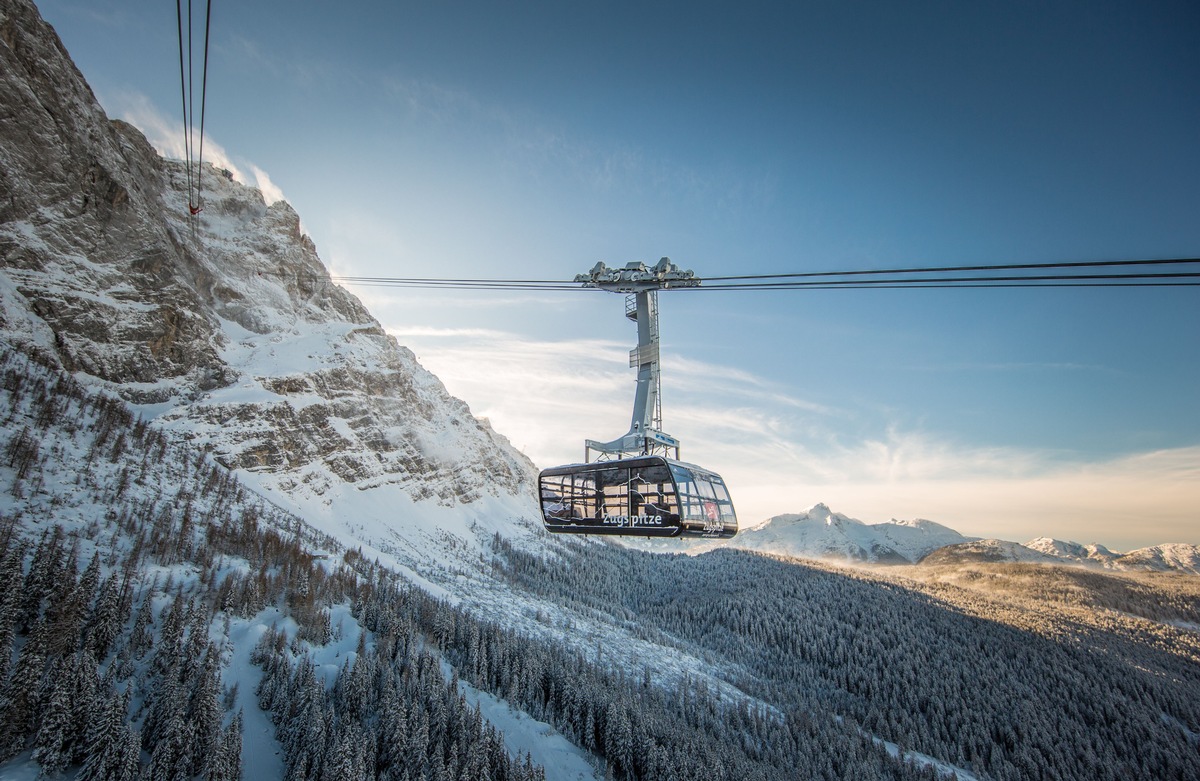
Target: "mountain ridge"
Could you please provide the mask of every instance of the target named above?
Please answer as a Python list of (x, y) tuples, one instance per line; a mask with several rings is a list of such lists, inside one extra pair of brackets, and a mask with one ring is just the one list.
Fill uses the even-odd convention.
[(733, 547), (785, 555), (838, 559), (868, 563), (912, 563), (926, 553), (942, 546), (969, 539), (952, 529), (925, 519), (868, 524), (832, 510), (825, 504), (819, 503), (805, 512), (776, 515), (761, 525), (741, 533), (728, 544)]
[(1098, 543), (1084, 544), (1045, 537), (1036, 538), (1025, 543), (968, 537), (942, 524), (925, 519), (892, 520), (868, 524), (832, 510), (822, 502), (804, 512), (781, 514), (727, 542), (726, 546), (787, 556), (866, 564), (920, 564), (937, 565), (985, 561), (1079, 565), (1110, 570), (1177, 571), (1200, 575), (1200, 546), (1182, 543), (1164, 543), (1119, 554)]

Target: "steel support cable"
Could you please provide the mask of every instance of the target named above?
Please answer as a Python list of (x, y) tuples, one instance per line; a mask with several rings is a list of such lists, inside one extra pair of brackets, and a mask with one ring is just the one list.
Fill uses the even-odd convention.
[(348, 281), (337, 278), (331, 278), (332, 282), (362, 287), (383, 287), (417, 289), (463, 290), (506, 290), (529, 291), (569, 291), (576, 292), (589, 290), (576, 285), (560, 285), (556, 286), (542, 285), (528, 285), (496, 284), (489, 285), (477, 284), (431, 284), (419, 282), (364, 282)]
[(797, 278), (891, 274), (946, 273), (953, 272), (976, 271), (1028, 270), (1072, 268), (1091, 268), (1125, 266), (1200, 264), (1200, 258), (1171, 258), (1169, 259), (1148, 259), (1012, 264), (992, 264), (986, 265), (898, 268), (867, 270), (803, 272), (780, 274), (772, 274), (717, 276), (706, 277), (702, 281), (722, 281)]
[[(912, 280), (882, 280), (871, 282), (862, 280), (826, 281), (765, 285), (716, 285), (669, 289), (701, 292), (759, 292), (799, 290), (955, 288), (988, 288), (1051, 287), (1070, 288), (1093, 287), (1191, 287), (1200, 286), (1200, 282), (1190, 282), (1177, 279), (1172, 281), (1157, 281), (1137, 275), (1097, 279), (1085, 277), (1044, 277), (1010, 278), (1009, 282), (993, 281), (977, 278), (956, 281), (932, 279)], [(488, 284), (451, 284), (414, 281), (387, 281), (365, 282), (331, 278), (334, 283), (354, 286), (457, 291), (462, 290), (552, 292), (608, 292), (598, 288), (588, 288), (567, 284), (554, 285)]]
[(440, 288), (451, 289), (508, 289), (531, 290), (578, 290), (582, 289), (578, 284), (560, 281), (490, 280), (453, 280), (445, 279), (346, 277), (341, 276), (330, 276), (331, 282), (370, 287)]
[[(184, 37), (182, 19), (182, 0), (177, 0), (177, 19), (181, 92), (182, 112), (184, 132), (184, 146), (189, 206), (193, 187), (192, 183), (191, 154), (191, 138), (189, 121), (188, 104), (187, 74), (184, 63)], [(189, 34), (188, 38), (189, 52), (189, 68), (190, 66), (190, 0), (189, 1)]]
[[(779, 290), (851, 288), (855, 289), (921, 287), (1015, 287), (1186, 286), (1200, 284), (1181, 280), (1200, 278), (1200, 271), (1158, 274), (1053, 275), (904, 278), (870, 279), (829, 279), (768, 283), (730, 283), (671, 289), (702, 291), (733, 290)], [(331, 277), (332, 282), (357, 286), (437, 289), (583, 291), (602, 291), (597, 287), (585, 288), (576, 284), (560, 282), (530, 282), (499, 280), (406, 279)]]
[[(848, 289), (920, 287), (1009, 287), (1194, 286), (1198, 283), (1183, 281), (1200, 277), (1200, 259), (1177, 258), (1023, 264), (1002, 264), (894, 269), (810, 272), (789, 274), (726, 276), (700, 278), (701, 286), (677, 289), (700, 290), (733, 290)], [(597, 287), (584, 287), (573, 281), (536, 279), (428, 278), (405, 278), (354, 276), (333, 276), (332, 281), (351, 285), (443, 289), (502, 290), (602, 290)], [(1103, 274), (1076, 273), (949, 276), (930, 274), (952, 271), (966, 272), (1050, 270), (1118, 269), (1122, 267), (1127, 269)], [(1146, 266), (1195, 266), (1196, 270), (1165, 271), (1155, 272), (1135, 270)]]
[(527, 285), (549, 285), (569, 287), (575, 290), (579, 287), (578, 283), (562, 280), (541, 280), (519, 279), (504, 280), (496, 279), (484, 279), (416, 278), (370, 277), (356, 276), (332, 276), (336, 280), (359, 283), (427, 283), (452, 285), (463, 284), (478, 284), (489, 285), (493, 284), (510, 285), (514, 284)]
[(682, 289), (694, 290), (698, 293), (709, 292), (755, 293), (762, 292), (779, 292), (779, 290), (909, 290), (926, 288), (957, 289), (1014, 288), (1191, 288), (1200, 287), (1200, 282), (992, 282), (981, 282), (977, 284), (951, 283), (937, 283), (925, 281), (915, 281), (909, 284), (876, 284), (849, 281), (835, 286), (826, 282), (814, 282), (811, 287), (772, 287), (750, 286), (742, 288), (704, 287)]
[[(192, 27), (193, 15), (191, 0), (187, 2), (188, 19), (186, 68), (184, 52), (184, 33), (182, 0), (177, 0), (177, 21), (181, 82), (181, 92), (184, 128), (184, 145), (187, 174), (187, 194), (189, 213), (194, 216), (202, 210), (202, 168), (207, 79), (207, 70), (211, 13), (211, 0), (206, 4), (202, 74), (201, 115), (198, 146), (194, 140), (195, 128), (193, 54), (192, 46), (194, 38)], [(193, 158), (193, 149), (199, 153)]]
[(1093, 282), (1108, 280), (1155, 280), (1200, 278), (1200, 272), (1165, 272), (1159, 273), (1102, 274), (1028, 275), (914, 278), (893, 278), (873, 280), (854, 279), (850, 280), (837, 280), (827, 279), (808, 281), (740, 283), (709, 285), (691, 289), (724, 290), (749, 289), (800, 289), (819, 286), (836, 287), (854, 285), (869, 287), (889, 285), (901, 287), (918, 285), (922, 283), (953, 283), (968, 287), (975, 283), (1005, 282), (1010, 283), (1043, 283), (1080, 281)]
[(204, 134), (207, 84), (207, 71), (209, 47), (209, 39), (211, 15), (211, 0), (207, 0), (206, 5), (204, 47), (202, 75), (201, 115), (200, 128), (200, 138), (197, 165), (197, 202), (192, 213), (196, 215), (202, 208), (202, 198), (201, 183), (203, 160)]

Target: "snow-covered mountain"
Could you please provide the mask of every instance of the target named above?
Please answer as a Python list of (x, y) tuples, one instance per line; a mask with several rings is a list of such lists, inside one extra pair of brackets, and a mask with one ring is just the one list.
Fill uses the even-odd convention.
[(1099, 544), (1084, 544), (1041, 537), (1023, 544), (995, 539), (979, 540), (952, 545), (932, 551), (919, 562), (924, 565), (954, 565), (973, 562), (1008, 562), (1075, 565), (1121, 571), (1174, 571), (1200, 575), (1200, 546), (1188, 544), (1170, 544), (1158, 545), (1118, 554)]
[(1023, 547), (1060, 559), (1109, 567), (1117, 560), (1121, 558), (1121, 554), (1112, 551), (1100, 544), (1082, 544), (1071, 541), (1064, 541), (1046, 537), (1039, 537), (1025, 543)]
[(836, 559), (870, 563), (914, 563), (927, 553), (943, 546), (964, 542), (970, 539), (947, 527), (928, 520), (892, 520), (884, 523), (868, 524), (833, 511), (824, 504), (819, 504), (804, 513), (775, 516), (761, 526), (742, 533), (729, 543), (734, 547), (796, 557)]
[(207, 165), (203, 173), (204, 208), (197, 218), (188, 217), (184, 164), (160, 158), (136, 128), (107, 118), (52, 30), (26, 0), (7, 0), (3, 5), (4, 46), (0, 46), (0, 329), (14, 347), (43, 354), (85, 383), (105, 387), (180, 441), (193, 442), (276, 502), (304, 511), (305, 517), (344, 542), (414, 559), (446, 534), (470, 542), (497, 530), (520, 535), (540, 531), (534, 504), (534, 467), (390, 337), (354, 296), (332, 282), (294, 211), (284, 201), (266, 205), (260, 192)]
[(943, 547), (931, 552), (921, 559), (920, 563), (926, 565), (937, 565), (988, 562), (1007, 562), (1053, 564), (1063, 563), (1065, 559), (1027, 547), (1019, 543), (995, 539), (985, 539), (965, 542)]
[(1156, 571), (1176, 570), (1200, 575), (1200, 546), (1187, 544), (1163, 544), (1130, 551), (1117, 559), (1118, 567), (1125, 569), (1140, 569)]
[(1085, 544), (1042, 537), (1023, 543), (994, 539), (969, 538), (946, 526), (925, 519), (899, 520), (868, 524), (832, 510), (824, 504), (818, 504), (804, 513), (779, 515), (721, 545), (793, 557), (875, 564), (906, 564), (919, 563), (932, 566), (985, 562), (1064, 564), (1116, 570), (1171, 571), (1200, 574), (1200, 546), (1185, 544), (1164, 544), (1119, 554), (1098, 543)]

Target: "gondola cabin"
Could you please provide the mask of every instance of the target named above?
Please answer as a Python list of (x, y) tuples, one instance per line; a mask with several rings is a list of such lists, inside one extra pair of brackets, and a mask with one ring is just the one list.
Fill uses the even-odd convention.
[(700, 467), (660, 456), (640, 456), (632, 458), (561, 466), (543, 470), (539, 476), (541, 509), (546, 530), (558, 533), (628, 535), (654, 537), (678, 537), (729, 538), (736, 534), (738, 526), (732, 501), (721, 477)]

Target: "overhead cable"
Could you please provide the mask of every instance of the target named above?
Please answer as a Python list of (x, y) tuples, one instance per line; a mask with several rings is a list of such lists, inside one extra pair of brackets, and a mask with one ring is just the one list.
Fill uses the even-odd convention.
[(191, 0), (187, 1), (186, 62), (185, 68), (185, 37), (182, 0), (177, 0), (177, 19), (182, 103), (184, 130), (184, 143), (187, 172), (188, 204), (190, 215), (195, 216), (202, 210), (201, 174), (202, 170), (210, 25), (211, 17), (211, 0), (207, 0), (205, 19), (201, 89), (200, 123), (198, 143), (195, 137), (194, 80), (193, 73), (192, 31), (193, 16)]
[(1172, 258), (1168, 259), (1147, 259), (1004, 264), (945, 266), (838, 271), (801, 272), (778, 274), (765, 274), (705, 277), (705, 281), (753, 280), (837, 276), (851, 276), (885, 274), (943, 273), (973, 271), (1027, 270), (1075, 268), (1094, 268), (1126, 266), (1170, 265), (1191, 264), (1200, 265), (1200, 258)]
[[(943, 266), (718, 276), (700, 278), (701, 286), (677, 289), (718, 291), (745, 291), (843, 289), (1065, 287), (1200, 287), (1200, 258), (1174, 258), (1037, 263)], [(349, 285), (462, 290), (577, 291), (591, 289), (570, 281), (541, 279), (503, 279), (334, 276), (332, 281)], [(1027, 273), (997, 275), (983, 272), (1008, 271), (1031, 272), (1059, 269), (1059, 274)], [(1153, 266), (1168, 266), (1178, 270), (1149, 271), (1140, 269)], [(1106, 273), (1079, 273), (1090, 269), (1103, 269)]]

